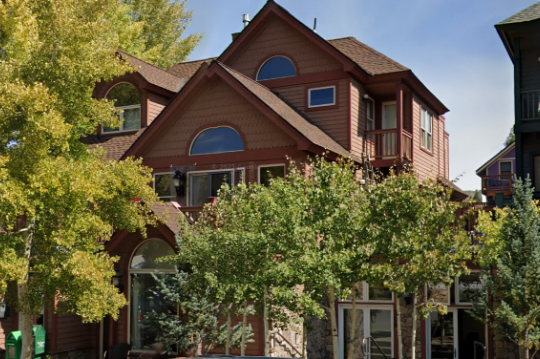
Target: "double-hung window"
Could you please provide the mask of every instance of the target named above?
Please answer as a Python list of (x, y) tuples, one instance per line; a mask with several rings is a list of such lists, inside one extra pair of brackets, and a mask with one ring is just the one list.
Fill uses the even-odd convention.
[(141, 127), (141, 105), (138, 91), (135, 87), (127, 83), (120, 83), (110, 90), (107, 97), (110, 101), (114, 101), (116, 109), (119, 110), (118, 119), (121, 126), (117, 128), (103, 127), (102, 132), (105, 134), (139, 130)]
[(375, 113), (374, 102), (370, 99), (365, 100), (366, 106), (366, 129), (367, 131), (371, 131), (375, 130)]
[(433, 121), (433, 117), (426, 109), (422, 108), (421, 113), (421, 146), (429, 152), (433, 152), (433, 137), (432, 133)]

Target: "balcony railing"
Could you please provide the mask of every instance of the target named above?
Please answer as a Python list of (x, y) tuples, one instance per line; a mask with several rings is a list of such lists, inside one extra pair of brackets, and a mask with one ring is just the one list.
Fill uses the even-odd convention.
[(202, 211), (203, 207), (204, 206), (187, 206), (183, 207), (180, 207), (180, 211), (185, 215), (189, 223), (193, 224), (194, 222), (198, 220), (200, 212)]
[(482, 177), (482, 192), (487, 195), (491, 194), (500, 193), (504, 193), (504, 195), (512, 195), (512, 180), (513, 174), (504, 174), (502, 175), (490, 175)]
[(398, 129), (386, 129), (384, 130), (380, 130), (366, 131), (367, 147), (367, 151), (372, 160), (378, 161), (379, 160), (395, 160), (405, 158), (412, 160), (412, 135), (406, 131), (402, 131), (401, 138), (401, 154), (400, 152), (399, 145), (397, 140), (398, 136)]
[(527, 120), (540, 119), (540, 90), (533, 91), (521, 91), (521, 115), (522, 119)]

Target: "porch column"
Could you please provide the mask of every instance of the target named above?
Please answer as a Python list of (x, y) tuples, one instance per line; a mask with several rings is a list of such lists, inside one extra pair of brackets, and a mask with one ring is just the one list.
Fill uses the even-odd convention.
[(399, 162), (398, 164), (400, 167), (403, 159), (402, 143), (403, 123), (403, 86), (402, 82), (398, 82), (396, 88), (396, 126), (397, 132), (396, 137), (397, 157)]

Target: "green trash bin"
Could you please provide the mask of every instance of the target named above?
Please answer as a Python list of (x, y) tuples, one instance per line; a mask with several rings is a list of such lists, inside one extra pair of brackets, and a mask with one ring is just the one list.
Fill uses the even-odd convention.
[(5, 359), (20, 359), (22, 346), (22, 336), (20, 331), (13, 331), (7, 336), (5, 344), (6, 348), (5, 355)]
[(41, 357), (45, 352), (46, 332), (43, 327), (42, 325), (33, 325), (34, 348), (34, 357)]

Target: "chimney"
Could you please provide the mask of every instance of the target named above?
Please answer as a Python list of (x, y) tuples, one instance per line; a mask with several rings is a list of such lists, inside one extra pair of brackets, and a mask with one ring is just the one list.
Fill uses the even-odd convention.
[(242, 22), (244, 23), (244, 27), (246, 27), (250, 22), (250, 18), (249, 14), (243, 14), (243, 20)]

